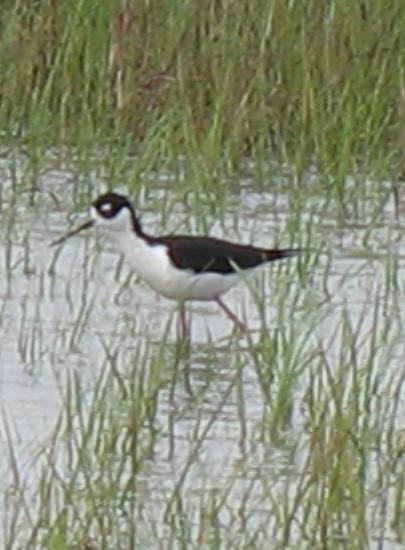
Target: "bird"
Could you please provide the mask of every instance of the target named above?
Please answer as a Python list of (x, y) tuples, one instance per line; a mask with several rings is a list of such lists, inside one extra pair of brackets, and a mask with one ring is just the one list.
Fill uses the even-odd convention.
[(51, 243), (53, 246), (61, 244), (74, 235), (93, 226), (104, 228), (116, 242), (120, 250), (125, 256), (133, 271), (155, 291), (167, 298), (177, 301), (179, 306), (181, 328), (183, 337), (188, 337), (185, 303), (189, 301), (214, 301), (240, 331), (247, 331), (246, 326), (226, 304), (222, 299), (222, 295), (239, 283), (243, 274), (248, 273), (267, 263), (298, 255), (303, 250), (296, 248), (270, 249), (232, 242), (214, 237), (173, 234), (153, 236), (145, 231), (136, 212), (129, 199), (124, 195), (114, 192), (107, 192), (95, 199), (90, 206), (90, 219), (75, 229), (69, 231)]

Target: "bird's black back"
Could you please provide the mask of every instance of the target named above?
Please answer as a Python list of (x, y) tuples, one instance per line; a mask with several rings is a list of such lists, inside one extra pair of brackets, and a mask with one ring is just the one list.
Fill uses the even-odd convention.
[(190, 269), (196, 273), (211, 272), (226, 274), (241, 270), (251, 269), (261, 264), (296, 255), (300, 253), (300, 249), (285, 249), (273, 250), (232, 243), (224, 240), (208, 237), (196, 237), (177, 235), (151, 239), (154, 243), (166, 245), (171, 259), (176, 266), (182, 269)]

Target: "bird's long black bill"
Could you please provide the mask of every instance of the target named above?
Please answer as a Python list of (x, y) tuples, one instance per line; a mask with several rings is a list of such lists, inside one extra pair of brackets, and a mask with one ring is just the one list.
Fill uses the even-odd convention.
[(54, 246), (59, 245), (66, 241), (66, 240), (82, 231), (91, 227), (94, 225), (94, 220), (90, 220), (76, 228), (66, 233), (56, 240), (52, 242), (50, 246)]

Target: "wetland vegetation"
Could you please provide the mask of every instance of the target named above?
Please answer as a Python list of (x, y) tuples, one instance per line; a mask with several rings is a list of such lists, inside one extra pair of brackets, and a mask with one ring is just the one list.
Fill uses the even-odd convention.
[[(47, 0), (28, 2), (4, 0), (0, 14), (0, 178), (0, 354), (2, 491), (0, 540), (4, 549), (233, 548), (401, 548), (405, 542), (404, 334), (405, 292), (403, 166), (405, 99), (405, 5), (399, 0), (365, 2), (302, 0), (179, 1)], [(71, 239), (59, 250), (47, 245), (82, 215), (91, 199), (107, 187), (130, 194), (150, 231), (204, 233), (264, 245), (299, 246), (306, 250), (299, 260), (269, 267), (226, 298), (251, 327), (249, 335), (239, 336), (210, 304), (193, 304), (192, 345), (186, 356), (177, 343), (174, 307), (136, 280), (111, 245), (99, 246), (95, 233)]]

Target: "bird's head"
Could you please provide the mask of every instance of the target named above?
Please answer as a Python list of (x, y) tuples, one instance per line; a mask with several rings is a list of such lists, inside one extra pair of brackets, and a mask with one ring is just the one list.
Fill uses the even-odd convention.
[(69, 238), (88, 228), (95, 226), (100, 226), (114, 233), (134, 231), (139, 235), (143, 235), (142, 229), (131, 204), (126, 196), (112, 192), (108, 192), (98, 197), (90, 206), (90, 213), (91, 219), (78, 227), (66, 233), (61, 237), (52, 243), (52, 245), (57, 245), (62, 243)]

